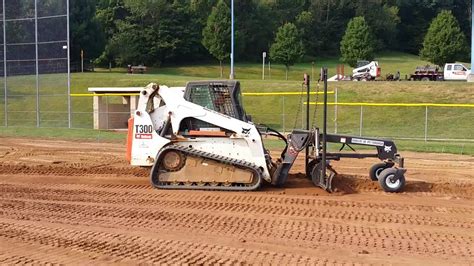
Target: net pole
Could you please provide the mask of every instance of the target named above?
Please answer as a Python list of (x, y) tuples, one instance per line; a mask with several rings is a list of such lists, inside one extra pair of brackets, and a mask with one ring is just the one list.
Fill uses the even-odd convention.
[(38, 19), (37, 4), (37, 0), (34, 1), (35, 29), (35, 61), (36, 81), (36, 116), (37, 124), (36, 122), (37, 127), (40, 127), (40, 103), (39, 96), (40, 98), (39, 87), (39, 80), (38, 51)]
[(7, 71), (6, 50), (6, 19), (5, 14), (6, 16), (5, 5), (5, 0), (2, 1), (3, 9), (3, 53), (4, 73), (4, 102), (5, 122), (5, 127), (9, 126), (8, 125), (8, 101), (7, 80)]
[(72, 128), (71, 113), (71, 83), (70, 64), (70, 25), (69, 18), (70, 14), (69, 7), (69, 0), (66, 0), (67, 20), (67, 88), (68, 116), (68, 128)]

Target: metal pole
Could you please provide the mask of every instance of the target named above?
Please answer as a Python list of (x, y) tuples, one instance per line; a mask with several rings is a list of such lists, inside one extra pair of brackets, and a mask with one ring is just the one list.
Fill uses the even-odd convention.
[(326, 140), (327, 134), (327, 72), (327, 68), (323, 68), (322, 73), (322, 78), (324, 82), (324, 98), (323, 119), (323, 125), (322, 146), (322, 156), (321, 160), (322, 166), (321, 168), (322, 174), (321, 176), (326, 180), (326, 163), (327, 143), (327, 138)]
[(337, 125), (338, 115), (338, 89), (336, 86), (335, 91), (335, 101), (334, 110), (335, 114), (334, 123), (334, 133), (337, 134), (338, 124)]
[(359, 135), (362, 136), (363, 119), (363, 106), (360, 106), (360, 130)]
[(70, 13), (69, 8), (69, 0), (66, 0), (67, 10), (67, 94), (68, 100), (67, 98), (68, 104), (68, 128), (72, 128), (72, 123), (71, 104), (71, 85), (70, 64), (70, 24), (69, 17)]
[(262, 57), (262, 80), (265, 80), (265, 62), (266, 52), (263, 52)]
[(6, 44), (7, 46), (6, 39), (6, 19), (5, 4), (5, 0), (3, 0), (3, 49), (3, 53), (4, 73), (4, 102), (5, 122), (5, 127), (9, 126), (8, 125), (8, 100), (7, 81), (7, 71), (6, 50)]
[(84, 71), (84, 54), (82, 48), (81, 50), (81, 73), (85, 72)]
[(35, 61), (36, 67), (36, 111), (37, 127), (40, 127), (40, 103), (39, 96), (40, 98), (39, 91), (39, 80), (38, 51), (38, 23), (37, 0), (34, 1), (35, 11), (34, 10), (35, 18), (35, 53), (36, 63)]
[(285, 98), (286, 97), (282, 96), (282, 122), (283, 132), (284, 134), (286, 130), (285, 129)]
[(271, 78), (271, 63), (269, 59), (268, 63), (269, 77), (270, 80)]
[[(310, 102), (310, 79), (309, 75), (305, 73), (304, 76), (304, 83), (306, 86), (306, 130), (310, 131), (309, 130), (310, 124), (309, 120)], [(308, 144), (305, 148), (305, 173), (308, 173), (309, 153), (309, 148)]]
[(427, 142), (428, 128), (428, 106), (425, 106), (425, 127), (424, 138), (425, 142)]
[(472, 0), (471, 1), (471, 75), (474, 75), (474, 1)]
[(234, 79), (235, 75), (234, 74), (234, 0), (231, 0), (231, 56), (230, 54), (231, 60), (231, 66), (230, 75), (230, 79)]
[(315, 76), (314, 75), (314, 68), (315, 64), (313, 60), (312, 65), (311, 75), (314, 79)]

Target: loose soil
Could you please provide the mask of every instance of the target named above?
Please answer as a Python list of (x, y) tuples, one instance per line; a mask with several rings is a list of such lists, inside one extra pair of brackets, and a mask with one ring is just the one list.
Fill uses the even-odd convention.
[(391, 194), (383, 192), (377, 183), (368, 180), (368, 168), (378, 160), (370, 159), (348, 159), (332, 163), (338, 174), (333, 182), (337, 192), (330, 194), (314, 186), (304, 176), (303, 160), (299, 158), (284, 189), (266, 185), (257, 192), (231, 192), (164, 190), (151, 189), (148, 178), (148, 169), (129, 166), (124, 157), (125, 149), (123, 144), (31, 139), (0, 138), (0, 264), (27, 263), (34, 264), (57, 263), (63, 264), (118, 263), (122, 264), (155, 263), (180, 264), (313, 264), (474, 264), (474, 156), (406, 152), (407, 184), (404, 193)]

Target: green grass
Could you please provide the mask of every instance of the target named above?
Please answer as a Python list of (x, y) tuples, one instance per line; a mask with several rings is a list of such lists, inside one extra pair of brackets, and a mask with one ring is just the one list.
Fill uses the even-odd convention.
[[(338, 102), (411, 103), (474, 103), (474, 85), (466, 82), (337, 82), (329, 83), (329, 91), (338, 90)], [(125, 69), (114, 69), (110, 72), (104, 68), (92, 73), (72, 73), (72, 93), (88, 93), (87, 87), (140, 87), (152, 82), (172, 86), (184, 86), (188, 81), (202, 79), (219, 79), (219, 68), (216, 64), (153, 68), (146, 74), (127, 75)], [(362, 135), (369, 136), (382, 136), (396, 138), (424, 138), (425, 107), (364, 107)], [(273, 97), (245, 96), (243, 100), (245, 109), (257, 123), (263, 123), (280, 130), (289, 131), (295, 127), (301, 127), (304, 111), (299, 96)], [(312, 62), (307, 62), (292, 66), (289, 75), (289, 80), (285, 80), (284, 65), (272, 65), (271, 78), (266, 68), (266, 80), (261, 80), (261, 64), (245, 63), (237, 63), (235, 71), (243, 92), (301, 91), (302, 73), (312, 73)], [(20, 127), (36, 127), (36, 103), (33, 76), (17, 76), (8, 78), (9, 92), (9, 126), (20, 126), (1, 130), (1, 135), (35, 135), (34, 131)], [(428, 137), (435, 139), (474, 139), (474, 108), (434, 108), (430, 107), (428, 111)], [(55, 128), (67, 127), (67, 102), (65, 86), (66, 75), (42, 75), (40, 82), (40, 94), (41, 126)], [(427, 64), (416, 56), (399, 53), (384, 53), (376, 58), (382, 67), (382, 75), (399, 70), (403, 76), (412, 72), (416, 66)], [(414, 141), (400, 141), (400, 145), (403, 149), (474, 154), (472, 142), (454, 143)], [(72, 127), (77, 128), (92, 128), (92, 97), (72, 97)], [(359, 135), (360, 107), (339, 106), (338, 110), (337, 123), (338, 133)], [(81, 138), (89, 136), (93, 139), (110, 137), (105, 132), (89, 131), (65, 131), (53, 129), (46, 129), (39, 135), (56, 137)], [(334, 74), (338, 62), (337, 58), (317, 58), (313, 70), (316, 77), (321, 66), (329, 67), (330, 75)], [(328, 132), (335, 132), (334, 107), (330, 107), (328, 115)], [(0, 93), (0, 118), (4, 117), (3, 89)], [(317, 107), (317, 126), (321, 125), (322, 107)], [(315, 80), (312, 84), (313, 91), (319, 86)], [(323, 100), (320, 95), (318, 100), (314, 95), (310, 101)], [(229, 68), (225, 67), (225, 77), (229, 76)], [(334, 101), (334, 95), (329, 95), (329, 103)], [(111, 101), (120, 101), (119, 97), (107, 99)], [(346, 66), (346, 73), (351, 73), (350, 67)], [(311, 110), (311, 121), (313, 121), (314, 110)], [(4, 82), (0, 78), (0, 88)], [(0, 119), (0, 127), (5, 122)], [(321, 83), (318, 90), (322, 90)]]

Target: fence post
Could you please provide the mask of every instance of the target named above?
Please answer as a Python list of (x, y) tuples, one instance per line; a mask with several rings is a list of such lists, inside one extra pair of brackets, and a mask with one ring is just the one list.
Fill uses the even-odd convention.
[(363, 107), (361, 104), (360, 109), (360, 130), (359, 135), (362, 136), (363, 119)]
[(36, 125), (39, 129), (40, 125), (40, 98), (39, 79), (39, 68), (38, 64), (39, 62), (39, 58), (38, 53), (39, 55), (38, 46), (38, 15), (37, 4), (37, 0), (35, 0), (34, 3), (34, 13), (35, 41), (35, 71), (36, 85), (35, 83), (36, 89)]
[(337, 124), (338, 120), (338, 89), (336, 86), (335, 91), (335, 101), (334, 110), (335, 114), (334, 121), (334, 133), (337, 134), (338, 126), (338, 122)]
[(5, 122), (5, 127), (8, 127), (8, 99), (7, 80), (7, 65), (6, 54), (7, 56), (6, 49), (6, 43), (7, 45), (6, 38), (6, 24), (5, 19), (6, 15), (5, 6), (5, 0), (3, 0), (2, 3), (3, 12), (2, 13), (3, 33), (3, 60), (4, 74), (3, 72), (4, 80), (4, 102)]
[(286, 130), (285, 129), (285, 96), (282, 96), (282, 128), (284, 134)]
[(424, 138), (425, 142), (427, 142), (428, 128), (428, 107), (426, 104), (425, 109), (425, 127)]

